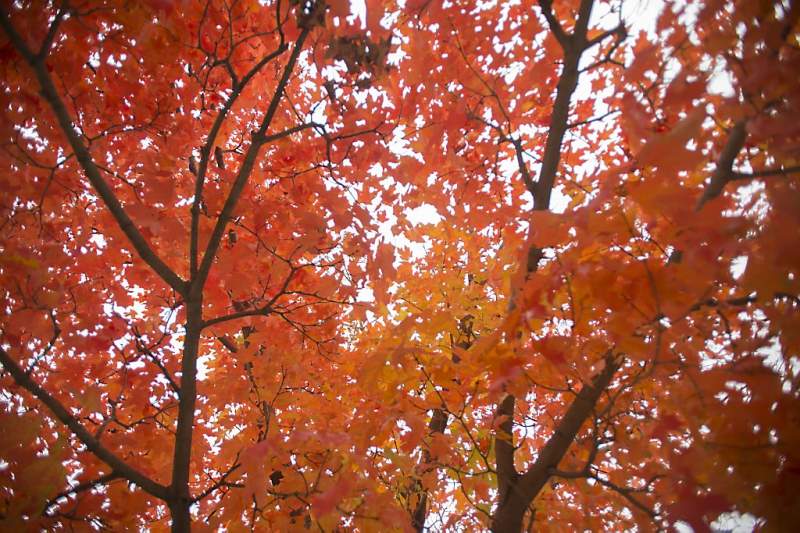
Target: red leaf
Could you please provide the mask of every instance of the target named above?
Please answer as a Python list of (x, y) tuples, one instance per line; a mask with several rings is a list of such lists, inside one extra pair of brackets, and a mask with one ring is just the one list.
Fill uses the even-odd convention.
[(342, 476), (329, 488), (320, 494), (313, 497), (311, 502), (314, 513), (317, 517), (322, 517), (328, 514), (334, 510), (337, 504), (341, 502), (353, 486), (352, 478), (346, 476)]

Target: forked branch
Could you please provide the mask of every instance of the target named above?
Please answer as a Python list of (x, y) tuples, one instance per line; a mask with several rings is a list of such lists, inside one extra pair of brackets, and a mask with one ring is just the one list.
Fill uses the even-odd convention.
[[(493, 532), (519, 531), (522, 526), (522, 520), (529, 505), (542, 489), (575, 439), (583, 424), (594, 411), (601, 394), (607, 389), (621, 364), (621, 359), (608, 355), (605, 360), (606, 367), (597, 374), (591, 383), (585, 385), (572, 402), (550, 438), (540, 451), (536, 461), (521, 476), (514, 472), (499, 481), (509, 484), (504, 493), (505, 499), (501, 499), (495, 512), (492, 527)], [(504, 452), (503, 457), (513, 457), (512, 453)], [(513, 452), (513, 442), (508, 444)], [(500, 473), (500, 466), (498, 462), (498, 478)]]
[[(305, 28), (299, 36), (280, 78), (264, 117), (257, 131), (253, 133), (251, 144), (240, 167), (232, 187), (227, 197), (220, 214), (213, 229), (197, 273), (192, 280), (192, 290), (201, 290), (204, 284), (215, 258), (227, 225), (245, 186), (251, 174), (260, 150), (264, 143), (279, 137), (269, 136), (266, 133), (271, 124), (304, 44), (310, 32), (310, 28)], [(289, 133), (282, 132), (274, 135), (285, 135)]]

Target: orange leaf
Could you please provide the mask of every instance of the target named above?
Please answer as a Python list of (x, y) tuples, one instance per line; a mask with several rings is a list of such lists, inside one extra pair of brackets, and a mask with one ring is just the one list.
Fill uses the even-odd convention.
[(322, 517), (332, 512), (339, 503), (346, 497), (348, 493), (354, 485), (352, 478), (345, 475), (336, 480), (332, 486), (320, 494), (314, 496), (311, 501), (312, 508), (315, 516)]

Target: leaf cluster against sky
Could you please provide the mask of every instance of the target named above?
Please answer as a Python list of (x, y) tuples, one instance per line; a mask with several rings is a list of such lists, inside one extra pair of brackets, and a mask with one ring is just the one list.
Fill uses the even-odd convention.
[(797, 526), (800, 254), (798, 1), (715, 0), (653, 3), (622, 0), (454, 1), (238, 0), (98, 2), (17, 2), (0, 8), (0, 365), (0, 425), (0, 489), (0, 526), (21, 529), (364, 531), (658, 530), (679, 524), (704, 532), (724, 513), (746, 513), (765, 530), (791, 530)]

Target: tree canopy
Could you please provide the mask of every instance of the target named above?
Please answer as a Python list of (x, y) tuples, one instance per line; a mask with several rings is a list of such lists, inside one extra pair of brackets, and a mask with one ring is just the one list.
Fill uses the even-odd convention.
[(0, 425), (0, 527), (11, 530), (334, 531), (483, 531), (660, 530), (677, 526), (708, 532), (720, 515), (748, 516), (765, 531), (795, 530), (800, 516), (800, 160), (800, 4), (794, 0), (526, 0), (520, 1), (350, 0), (22, 0), (0, 7)]

